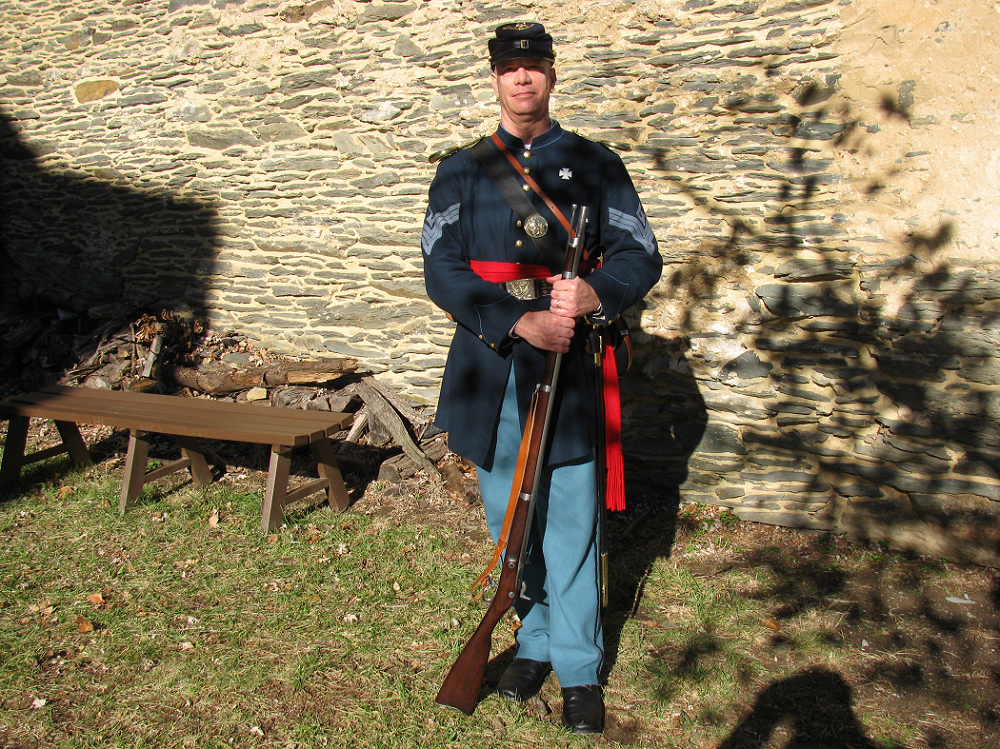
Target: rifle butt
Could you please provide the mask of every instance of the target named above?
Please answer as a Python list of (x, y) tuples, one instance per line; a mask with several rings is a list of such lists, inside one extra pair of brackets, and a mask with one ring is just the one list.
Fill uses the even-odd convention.
[(456, 709), (468, 715), (474, 712), (489, 660), (492, 643), (492, 635), (500, 616), (490, 616), (489, 611), (464, 647), (446, 677), (435, 699), (436, 704)]

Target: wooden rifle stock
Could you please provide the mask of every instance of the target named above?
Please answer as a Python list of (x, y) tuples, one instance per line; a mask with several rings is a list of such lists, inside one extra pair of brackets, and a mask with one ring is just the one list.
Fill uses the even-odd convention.
[[(445, 679), (435, 699), (436, 704), (455, 708), (469, 715), (474, 711), (491, 652), (493, 631), (520, 593), (522, 573), (528, 544), (535, 500), (545, 453), (555, 391), (563, 354), (549, 351), (541, 381), (534, 392), (513, 481), (511, 501), (516, 501), (497, 589), (481, 622), (462, 650)], [(562, 278), (576, 278), (588, 213), (587, 207), (574, 206), (571, 231)]]

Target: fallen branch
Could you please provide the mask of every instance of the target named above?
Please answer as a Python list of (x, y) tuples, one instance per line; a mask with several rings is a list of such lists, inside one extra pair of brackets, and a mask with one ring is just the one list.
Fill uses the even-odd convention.
[(429, 477), (436, 481), (441, 481), (441, 474), (411, 437), (402, 419), (390, 403), (380, 391), (363, 380), (356, 385), (357, 392), (366, 405), (369, 419), (373, 418), (386, 428), (394, 440), (403, 450), (406, 455), (422, 469), (426, 471)]
[(376, 390), (405, 418), (415, 427), (420, 426), (424, 426), (429, 421), (428, 417), (422, 414), (415, 409), (396, 392), (389, 388), (373, 377), (369, 376), (362, 379), (362, 382), (372, 387)]

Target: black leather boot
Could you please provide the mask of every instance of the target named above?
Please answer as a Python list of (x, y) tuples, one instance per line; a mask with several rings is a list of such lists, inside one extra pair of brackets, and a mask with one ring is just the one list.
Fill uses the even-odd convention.
[(563, 706), (562, 725), (575, 734), (597, 734), (603, 732), (605, 714), (602, 689), (599, 685), (588, 685), (562, 688)]
[(551, 670), (550, 663), (521, 658), (515, 658), (506, 669), (496, 688), (498, 694), (506, 700), (521, 702), (526, 701), (538, 693), (546, 677)]

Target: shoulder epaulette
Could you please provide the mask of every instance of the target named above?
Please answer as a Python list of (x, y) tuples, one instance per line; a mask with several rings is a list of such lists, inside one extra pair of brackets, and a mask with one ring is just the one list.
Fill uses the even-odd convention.
[(460, 146), (456, 146), (450, 147), (433, 152), (428, 157), (428, 163), (434, 163), (444, 160), (462, 150), (469, 148), (479, 142), (485, 136), (481, 136)]
[(633, 150), (633, 146), (629, 143), (603, 140), (595, 140), (595, 142), (611, 150), (628, 151)]
[(602, 146), (609, 150), (628, 151), (633, 151), (633, 145), (627, 142), (604, 140), (596, 138), (576, 132), (576, 135), (589, 141)]

